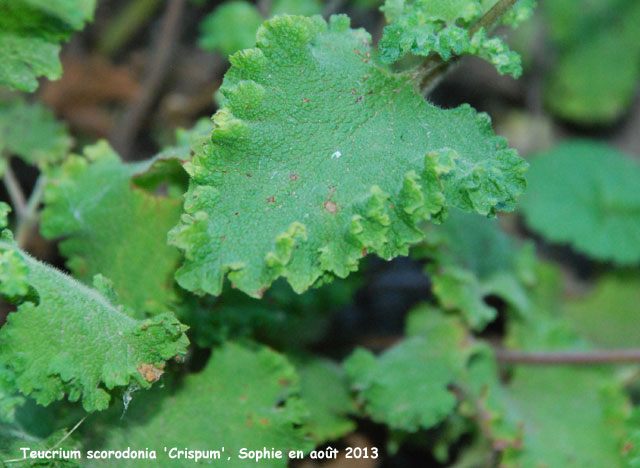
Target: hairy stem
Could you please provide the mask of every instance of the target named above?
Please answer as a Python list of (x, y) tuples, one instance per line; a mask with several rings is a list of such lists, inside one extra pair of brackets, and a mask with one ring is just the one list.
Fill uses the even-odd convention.
[(3, 177), (3, 180), (11, 201), (14, 211), (15, 212), (19, 222), (24, 218), (26, 211), (26, 200), (22, 189), (10, 165), (8, 160)]
[(523, 365), (591, 365), (640, 362), (640, 349), (600, 350), (584, 351), (580, 352), (570, 351), (560, 351), (530, 352), (499, 349), (495, 349), (495, 354), (498, 361), (505, 363), (509, 363)]
[(36, 182), (36, 183), (27, 203), (22, 217), (19, 218), (16, 229), (16, 241), (21, 248), (24, 248), (27, 244), (34, 228), (39, 221), (39, 214), (38, 209), (44, 193), (44, 188), (46, 184), (46, 180), (44, 176), (40, 175)]
[[(435, 86), (448, 70), (456, 61), (455, 59), (450, 61), (445, 61), (437, 53), (432, 53), (426, 59), (413, 73), (414, 80), (418, 82), (420, 91), (423, 95), (428, 93)], [(469, 33), (471, 39), (481, 29), (490, 30), (494, 28), (502, 16), (513, 7), (518, 0), (500, 0), (488, 11), (470, 28)]]

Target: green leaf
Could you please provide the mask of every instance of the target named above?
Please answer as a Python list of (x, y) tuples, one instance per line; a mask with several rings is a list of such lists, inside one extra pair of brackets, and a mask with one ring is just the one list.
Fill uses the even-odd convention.
[(531, 169), (528, 177), (529, 189), (522, 200), (521, 208), (527, 224), (551, 242), (568, 243), (577, 250), (597, 260), (610, 261), (621, 265), (634, 264), (640, 261), (640, 193), (637, 188), (640, 184), (640, 166), (615, 149), (594, 142), (574, 141), (560, 145), (549, 151), (541, 154), (531, 160)]
[(58, 55), (61, 42), (69, 38), (74, 31), (82, 29), (85, 23), (93, 18), (93, 12), (96, 0), (0, 0), (0, 61), (3, 65), (0, 69), (0, 84), (26, 91), (35, 91), (38, 86), (37, 77), (44, 76), (51, 80), (59, 79), (62, 71)]
[(336, 440), (353, 431), (356, 427), (355, 421), (349, 418), (348, 414), (355, 414), (357, 411), (354, 399), (351, 397), (346, 376), (342, 368), (330, 361), (323, 359), (307, 359), (296, 367), (300, 376), (301, 387), (300, 394), (309, 412), (304, 428), (312, 437), (317, 446), (329, 441)]
[(136, 384), (145, 388), (158, 378), (165, 361), (185, 353), (188, 341), (184, 333), (185, 329), (171, 314), (166, 313), (146, 321), (133, 320), (121, 306), (117, 306), (104, 294), (113, 295), (105, 288), (105, 281), (98, 276), (96, 284), (102, 291), (86, 287), (64, 274), (30, 257), (15, 246), (4, 233), (5, 240), (0, 242), (0, 271), (4, 271), (7, 263), (6, 256), (11, 255), (11, 265), (16, 271), (7, 283), (1, 274), (0, 294), (14, 296), (17, 282), (29, 287), (29, 291), (19, 290), (22, 301), (16, 312), (9, 314), (7, 321), (0, 330), (0, 368), (5, 367), (15, 375), (16, 386), (23, 394), (31, 396), (40, 404), (46, 405), (67, 395), (70, 401), (82, 400), (83, 406), (88, 412), (107, 408), (110, 397), (108, 390)]
[(225, 55), (230, 55), (240, 50), (253, 46), (255, 42), (255, 33), (264, 20), (260, 13), (254, 5), (244, 0), (235, 0), (223, 3), (204, 19), (200, 26), (201, 33), (198, 43), (204, 50), (219, 51)]
[(58, 162), (68, 154), (72, 144), (72, 140), (67, 131), (66, 126), (58, 122), (51, 111), (38, 102), (28, 103), (23, 98), (18, 98), (7, 101), (0, 102), (0, 154), (4, 156), (18, 156), (30, 165), (45, 165)]
[[(173, 275), (180, 258), (178, 250), (167, 245), (167, 232), (179, 219), (181, 209), (179, 199), (148, 192), (134, 185), (132, 178), (154, 165), (148, 162), (124, 164), (113, 150), (104, 141), (85, 149), (85, 157), (71, 156), (60, 168), (50, 171), (45, 192), (45, 208), (42, 214), (41, 229), (46, 238), (63, 238), (59, 245), (60, 251), (68, 260), (67, 265), (76, 277), (87, 283), (99, 272), (111, 280), (122, 303), (134, 309), (142, 319), (144, 312), (164, 307), (176, 297), (173, 291)], [(169, 184), (165, 183), (165, 192), (171, 192), (171, 179), (159, 176), (154, 184), (147, 174), (146, 185), (158, 185), (160, 180), (169, 179)], [(156, 165), (163, 161), (155, 160)]]
[(594, 289), (587, 295), (567, 302), (563, 308), (564, 312), (579, 332), (597, 346), (610, 348), (633, 347), (637, 346), (640, 341), (640, 317), (637, 310), (640, 299), (640, 277), (636, 274), (609, 274), (598, 280)]
[(442, 307), (448, 310), (459, 310), (473, 329), (481, 329), (496, 317), (496, 310), (484, 302), (488, 296), (496, 296), (502, 299), (518, 313), (528, 314), (530, 307), (527, 289), (535, 283), (535, 254), (530, 244), (521, 245), (502, 231), (497, 220), (453, 210), (446, 222), (438, 226), (431, 226), (427, 229), (425, 242), (414, 251), (414, 256), (431, 259), (426, 270), (433, 282), (433, 291)]
[(586, 2), (579, 0), (568, 0), (561, 2), (545, 2), (544, 10), (550, 24), (551, 36), (558, 51), (558, 60), (547, 79), (544, 95), (545, 102), (550, 111), (564, 119), (586, 125), (611, 124), (632, 104), (640, 74), (640, 43), (636, 40), (640, 29), (640, 5), (634, 0), (609, 0), (601, 2)]
[[(437, 53), (443, 60), (448, 61), (454, 56), (466, 54), (477, 55), (493, 64), (501, 74), (510, 74), (517, 78), (522, 72), (519, 55), (509, 49), (500, 38), (489, 38), (484, 28), (479, 28), (473, 35), (469, 28), (477, 21), (495, 4), (495, 0), (486, 1), (476, 0), (435, 1), (431, 0), (387, 0), (382, 10), (390, 24), (385, 27), (379, 46), (381, 60), (387, 63), (396, 62), (408, 53), (424, 57)], [(529, 16), (534, 5), (530, 2), (519, 2), (518, 11), (509, 16), (508, 21), (515, 24)]]
[(181, 224), (170, 233), (170, 241), (185, 251), (186, 261), (176, 275), (180, 286), (198, 293), (220, 294), (225, 275), (240, 290), (257, 297), (278, 277), (284, 276), (299, 293), (322, 278), (347, 277), (366, 253), (375, 253), (386, 259), (407, 254), (409, 246), (424, 237), (417, 225), (427, 218), (441, 219), (448, 205), (485, 214), (511, 209), (525, 185), (523, 174), (527, 166), (503, 140), (493, 135), (488, 117), (466, 106), (444, 111), (425, 102), (406, 78), (388, 73), (370, 58), (370, 36), (361, 30), (351, 30), (345, 17), (332, 17), (329, 27), (322, 19), (284, 16), (266, 22), (258, 34), (258, 47), (234, 55), (222, 89), (224, 106), (214, 117), (216, 127), (210, 139), (194, 145), (195, 156), (186, 167), (192, 178)]
[(432, 276), (433, 287), (433, 291), (443, 308), (450, 310), (460, 310), (472, 328), (477, 329), (481, 329), (489, 323), (495, 318), (497, 313), (495, 309), (484, 302), (484, 298), (486, 294), (481, 285), (479, 280), (470, 272), (461, 268), (451, 267), (440, 268), (438, 273)]
[(346, 360), (344, 366), (364, 406), (365, 411), (374, 421), (388, 424), (391, 428), (414, 432), (420, 428), (429, 428), (445, 419), (456, 407), (456, 396), (447, 388), (462, 371), (470, 354), (470, 347), (466, 346), (467, 336), (465, 328), (455, 316), (447, 315), (428, 305), (423, 305), (413, 312), (407, 325), (409, 337), (376, 358), (370, 351), (359, 348)]
[[(192, 466), (193, 460), (170, 460), (162, 447), (173, 447), (203, 450), (224, 450), (220, 463), (230, 467), (247, 467), (252, 461), (238, 459), (240, 447), (258, 451), (265, 447), (283, 451), (284, 459), (262, 460), (259, 465), (271, 468), (288, 466), (288, 450), (309, 450), (313, 444), (299, 427), (306, 413), (298, 396), (299, 382), (294, 369), (283, 356), (265, 348), (251, 349), (231, 342), (214, 351), (205, 369), (197, 374), (188, 375), (179, 385), (167, 385), (163, 388), (156, 387), (149, 392), (146, 399), (133, 399), (117, 428), (112, 428), (105, 434), (106, 442), (101, 449), (121, 450), (127, 446), (157, 450), (159, 466)], [(106, 466), (149, 466), (149, 460), (112, 459)], [(98, 462), (94, 466), (105, 466), (105, 462)]]

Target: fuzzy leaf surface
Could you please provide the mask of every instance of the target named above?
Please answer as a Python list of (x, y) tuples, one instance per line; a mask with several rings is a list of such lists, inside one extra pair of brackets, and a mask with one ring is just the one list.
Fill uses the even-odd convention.
[(528, 178), (529, 188), (522, 200), (521, 208), (527, 224), (551, 242), (568, 243), (577, 250), (597, 260), (610, 261), (621, 265), (636, 264), (640, 259), (640, 165), (615, 149), (594, 142), (576, 141), (563, 144), (532, 159)]
[(168, 304), (173, 296), (173, 274), (179, 263), (179, 250), (167, 245), (166, 234), (179, 219), (181, 207), (178, 199), (151, 193), (134, 185), (132, 178), (150, 164), (144, 163), (124, 164), (117, 155), (105, 142), (85, 148), (85, 156), (71, 156), (60, 168), (50, 171), (45, 192), (45, 208), (42, 215), (41, 230), (46, 238), (63, 238), (59, 245), (60, 251), (68, 260), (67, 265), (76, 277), (87, 283), (99, 272), (111, 280), (121, 302), (141, 314), (148, 309)]
[(194, 147), (195, 155), (186, 167), (192, 178), (181, 224), (169, 234), (171, 242), (185, 251), (186, 261), (176, 275), (183, 288), (200, 293), (220, 294), (225, 275), (240, 290), (257, 297), (278, 277), (284, 276), (298, 293), (325, 277), (345, 277), (357, 268), (359, 259), (369, 252), (388, 259), (408, 253), (409, 246), (424, 237), (417, 225), (426, 219), (441, 219), (448, 206), (486, 214), (513, 209), (515, 198), (524, 190), (526, 163), (492, 132), (488, 117), (466, 106), (446, 111), (425, 102), (406, 78), (389, 73), (370, 57), (370, 36), (362, 30), (351, 30), (346, 17), (333, 17), (328, 25), (320, 18), (282, 16), (266, 22), (258, 33), (257, 48), (236, 53), (222, 88), (224, 107), (215, 114), (213, 135)]
[(67, 131), (66, 126), (57, 121), (51, 111), (38, 102), (28, 103), (21, 99), (16, 98), (8, 101), (0, 102), (0, 154), (7, 156), (18, 156), (29, 164), (40, 165), (57, 162), (65, 157), (71, 148), (72, 140)]
[(0, 61), (3, 65), (0, 69), (0, 85), (5, 85), (25, 91), (35, 91), (38, 85), (37, 78), (44, 76), (51, 80), (58, 79), (63, 71), (58, 57), (61, 42), (69, 38), (73, 32), (82, 29), (85, 23), (93, 18), (95, 0), (0, 0)]
[[(231, 468), (247, 467), (247, 460), (240, 460), (237, 456), (241, 447), (256, 449), (266, 447), (281, 450), (286, 454), (290, 450), (309, 450), (311, 441), (297, 425), (301, 423), (306, 413), (298, 396), (299, 380), (292, 365), (281, 355), (265, 348), (253, 350), (231, 342), (215, 350), (203, 371), (186, 377), (179, 386), (154, 387), (145, 399), (134, 399), (117, 428), (110, 428), (104, 448), (117, 450), (127, 446), (157, 449), (160, 466), (193, 467), (193, 460), (170, 460), (161, 447), (189, 447), (212, 448), (225, 447), (222, 463)], [(131, 467), (148, 466), (149, 460), (114, 460), (106, 466)], [(271, 468), (285, 468), (289, 458), (280, 459), (262, 460), (259, 465)], [(105, 466), (104, 462), (96, 462), (93, 466)]]
[[(164, 361), (185, 353), (188, 343), (184, 327), (169, 312), (146, 321), (132, 319), (122, 307), (115, 305), (110, 298), (113, 294), (103, 277), (95, 277), (100, 291), (85, 286), (59, 271), (32, 258), (15, 246), (4, 231), (4, 240), (0, 241), (0, 279), (0, 293), (15, 301), (21, 301), (16, 312), (9, 314), (7, 321), (0, 330), (0, 368), (5, 367), (13, 374), (12, 380), (23, 394), (31, 396), (39, 403), (45, 405), (67, 396), (70, 401), (81, 401), (87, 411), (105, 410), (110, 400), (109, 390), (133, 384), (148, 388), (154, 380), (143, 374), (145, 369), (161, 372)], [(3, 273), (7, 265), (11, 268), (19, 267), (8, 283), (4, 281)], [(16, 291), (16, 282), (26, 284), (27, 290)], [(6, 254), (12, 254), (8, 262)]]

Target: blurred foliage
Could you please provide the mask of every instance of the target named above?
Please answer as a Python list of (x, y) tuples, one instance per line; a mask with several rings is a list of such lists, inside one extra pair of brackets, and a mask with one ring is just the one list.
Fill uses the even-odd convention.
[(529, 187), (521, 203), (521, 209), (529, 226), (552, 242), (568, 243), (577, 250), (598, 260), (611, 261), (620, 265), (636, 265), (640, 260), (640, 165), (615, 149), (590, 141), (573, 141), (564, 143), (531, 159), (531, 166), (528, 176)]
[(544, 96), (547, 107), (555, 114), (564, 119), (584, 125), (610, 124), (620, 117), (630, 106), (636, 93), (640, 70), (640, 4), (634, 0), (561, 0), (541, 3), (547, 22), (550, 42), (556, 51), (557, 60), (547, 79)]

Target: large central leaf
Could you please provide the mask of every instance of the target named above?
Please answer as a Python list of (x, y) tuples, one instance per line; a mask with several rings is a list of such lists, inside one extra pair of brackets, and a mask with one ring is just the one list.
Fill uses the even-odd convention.
[(265, 23), (258, 33), (257, 47), (234, 54), (223, 86), (224, 106), (215, 116), (213, 136), (194, 148), (195, 156), (187, 168), (192, 177), (182, 222), (170, 235), (173, 243), (185, 250), (186, 262), (177, 275), (180, 285), (195, 292), (220, 293), (225, 274), (240, 289), (256, 297), (278, 277), (285, 276), (297, 292), (303, 291), (324, 275), (346, 277), (368, 251), (387, 258), (407, 253), (409, 245), (424, 237), (416, 224), (431, 217), (441, 218), (447, 205), (491, 215), (496, 209), (512, 210), (515, 198), (523, 191), (526, 164), (492, 132), (488, 117), (466, 106), (446, 111), (426, 103), (406, 77), (390, 73), (371, 57), (370, 36), (362, 30), (351, 30), (346, 17), (333, 17), (329, 26), (320, 18), (281, 16)]

